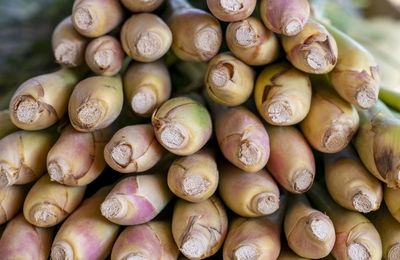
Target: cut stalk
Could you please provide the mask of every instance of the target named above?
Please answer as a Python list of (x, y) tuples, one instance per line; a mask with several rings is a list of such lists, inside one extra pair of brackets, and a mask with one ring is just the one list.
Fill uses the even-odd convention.
[(240, 21), (245, 19), (249, 17), (253, 12), (256, 6), (257, 0), (207, 0), (207, 5), (213, 15), (221, 21), (230, 22)]

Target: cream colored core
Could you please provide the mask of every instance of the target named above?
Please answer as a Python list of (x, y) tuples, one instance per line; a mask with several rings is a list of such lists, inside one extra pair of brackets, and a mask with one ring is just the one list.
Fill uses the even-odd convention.
[(313, 218), (310, 223), (310, 228), (311, 232), (318, 240), (322, 241), (326, 241), (328, 238), (330, 229), (328, 223), (322, 219), (317, 218)]
[(307, 169), (300, 169), (295, 172), (293, 180), (293, 187), (295, 191), (299, 192), (303, 192), (309, 189), (311, 186), (313, 182), (313, 176), (312, 172)]
[(80, 7), (82, 8), (78, 8), (74, 13), (74, 16), (75, 24), (78, 28), (82, 30), (86, 30), (91, 29), (94, 23), (94, 18), (91, 9), (86, 7)]
[(261, 152), (257, 144), (244, 140), (240, 145), (238, 156), (239, 161), (246, 166), (253, 166), (259, 162), (261, 158)]
[(279, 199), (275, 194), (264, 192), (266, 193), (261, 193), (257, 195), (253, 198), (253, 210), (258, 213), (263, 215), (267, 215), (271, 214), (276, 211), (279, 207)]
[(219, 46), (220, 38), (218, 33), (215, 29), (208, 27), (204, 27), (195, 33), (194, 38), (194, 44), (199, 53), (203, 54), (204, 53), (208, 53), (213, 54), (217, 52), (219, 48)]
[(257, 36), (257, 34), (255, 30), (247, 21), (243, 21), (238, 27), (235, 32), (235, 39), (237, 44), (243, 47), (249, 47), (253, 46), (256, 42)]
[(16, 181), (16, 177), (17, 173), (16, 169), (14, 169), (8, 164), (4, 163), (0, 163), (0, 188), (1, 188), (13, 185)]
[(101, 211), (102, 215), (108, 219), (119, 219), (123, 217), (127, 214), (127, 203), (124, 199), (110, 198), (111, 199), (106, 199), (101, 205)]
[(150, 58), (156, 55), (160, 50), (162, 46), (162, 39), (159, 34), (150, 31), (150, 32), (141, 33), (137, 41), (135, 46), (136, 48), (137, 55), (143, 57), (148, 57)]
[(243, 245), (234, 250), (234, 260), (257, 260), (259, 256), (259, 254), (256, 247), (255, 246), (251, 244), (252, 245)]
[(369, 250), (363, 244), (357, 243), (351, 243), (347, 248), (347, 254), (350, 260), (368, 260), (372, 259)]
[(160, 138), (163, 144), (167, 147), (171, 149), (177, 149), (182, 148), (187, 144), (188, 140), (188, 136), (185, 128), (176, 124), (169, 123), (171, 124), (167, 124), (161, 129)]
[(23, 101), (19, 102), (17, 105), (15, 113), (16, 117), (17, 120), (22, 123), (30, 123), (34, 122), (37, 118), (39, 111), (38, 111), (40, 106), (36, 100), (30, 97), (23, 97)]
[(326, 130), (323, 140), (323, 145), (327, 150), (331, 152), (335, 152), (340, 150), (348, 144), (349, 140), (348, 140), (351, 133), (351, 127), (352, 123), (349, 119), (347, 122), (339, 122), (335, 120), (330, 128)]
[(388, 260), (396, 260), (400, 259), (400, 243), (397, 243), (391, 247), (388, 253)]
[(95, 64), (99, 69), (104, 70), (110, 67), (112, 63), (113, 59), (113, 51), (109, 49), (105, 49), (107, 50), (101, 50), (95, 53), (94, 56), (94, 60)]
[(63, 159), (58, 158), (57, 160), (52, 161), (49, 163), (47, 168), (50, 176), (51, 181), (55, 181), (60, 183), (64, 183), (63, 182), (66, 176), (70, 171), (70, 168), (68, 163)]
[(244, 5), (243, 0), (220, 0), (219, 3), (222, 8), (223, 11), (230, 14), (235, 13), (237, 13), (242, 10)]
[(183, 189), (184, 193), (191, 196), (200, 195), (206, 192), (211, 183), (200, 175), (195, 174), (197, 175), (191, 175), (187, 177), (183, 180)]
[(157, 100), (156, 93), (150, 88), (143, 88), (135, 94), (132, 99), (131, 105), (134, 112), (140, 115), (142, 115), (150, 113), (154, 111), (156, 104)]
[(315, 70), (323, 70), (328, 66), (327, 61), (325, 58), (325, 54), (321, 49), (317, 48), (313, 48), (308, 52), (307, 57), (307, 62), (310, 67)]
[(124, 167), (128, 166), (131, 161), (131, 159), (133, 152), (131, 146), (125, 143), (119, 143), (119, 144), (113, 147), (111, 151), (111, 157), (119, 167)]
[(53, 246), (51, 250), (51, 259), (54, 260), (73, 260), (74, 258), (74, 253), (72, 247), (68, 242), (62, 241), (57, 241)]
[(289, 122), (292, 118), (292, 109), (290, 103), (286, 100), (281, 100), (273, 102), (268, 106), (268, 115), (271, 121), (277, 124), (283, 124)]
[(88, 102), (79, 107), (77, 115), (80, 122), (81, 123), (85, 125), (93, 126), (97, 124), (100, 121), (104, 114), (105, 109), (104, 108), (100, 103), (93, 101), (88, 101)]
[(360, 90), (362, 91), (358, 91), (356, 95), (356, 100), (359, 106), (364, 109), (368, 109), (375, 105), (377, 101), (378, 98), (376, 92), (372, 90)]
[(359, 192), (353, 196), (352, 201), (354, 208), (358, 211), (363, 213), (367, 213), (371, 211), (373, 207), (373, 200), (368, 195), (361, 192)]
[(54, 206), (50, 205), (43, 204), (39, 204), (39, 205), (33, 207), (30, 212), (31, 215), (35, 221), (37, 223), (41, 226), (45, 226), (49, 225), (56, 224), (57, 220), (57, 216), (55, 212), (53, 210)]
[(74, 43), (66, 41), (63, 42), (56, 46), (54, 53), (55, 53), (55, 57), (58, 63), (63, 64), (69, 66), (76, 66), (79, 53), (77, 47)]
[(190, 258), (199, 258), (205, 254), (207, 250), (208, 244), (208, 242), (206, 238), (202, 236), (198, 236), (194, 237), (195, 236), (189, 236), (183, 243), (181, 249), (180, 249), (182, 253), (186, 256)]
[(294, 20), (289, 21), (286, 25), (284, 29), (287, 36), (292, 36), (296, 35), (301, 32), (303, 27), (301, 21), (297, 19), (292, 19)]

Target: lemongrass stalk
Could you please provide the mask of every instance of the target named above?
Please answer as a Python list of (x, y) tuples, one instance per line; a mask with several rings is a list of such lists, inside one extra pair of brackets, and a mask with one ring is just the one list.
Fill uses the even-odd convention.
[(158, 8), (164, 1), (165, 0), (121, 0), (121, 3), (128, 9), (133, 12), (151, 12)]
[(223, 36), (221, 26), (216, 18), (203, 10), (192, 7), (186, 0), (168, 0), (168, 4), (171, 14), (169, 15), (168, 22), (173, 35), (172, 49), (176, 56), (184, 61), (199, 62), (208, 61), (218, 53), (221, 45)]
[(296, 195), (291, 197), (285, 217), (284, 224), (284, 230), (289, 247), (297, 254), (303, 257), (314, 259), (319, 259), (327, 256), (332, 250), (334, 246), (336, 238), (334, 226), (330, 218), (321, 212), (312, 208), (305, 195)]
[(76, 67), (82, 64), (84, 61), (85, 50), (88, 42), (87, 38), (78, 33), (73, 26), (71, 16), (68, 16), (59, 23), (56, 27), (53, 32), (51, 41), (53, 53), (57, 63), (63, 66), (68, 67)]
[[(5, 223), (10, 220), (22, 209), (25, 198), (29, 188), (28, 186), (16, 185), (12, 185), (12, 186), (0, 188), (0, 225)], [(0, 236), (1, 238), (1, 233)]]
[(87, 37), (96, 37), (104, 35), (111, 31), (115, 28), (123, 21), (124, 17), (124, 11), (118, 0), (104, 0), (100, 1), (94, 0), (75, 0), (73, 5), (72, 16), (72, 22), (76, 30), (81, 34)]
[(45, 174), (39, 179), (30, 190), (25, 199), (24, 203), (23, 212), (26, 220), (33, 225), (40, 227), (51, 227), (61, 222), (71, 214), (79, 205), (83, 198), (87, 186), (75, 187), (63, 185), (55, 182), (51, 182), (49, 175)]
[(104, 156), (105, 160), (110, 167), (119, 172), (125, 173), (142, 172), (152, 168), (161, 158), (164, 153), (162, 146), (157, 141), (155, 137), (153, 128), (151, 124), (143, 124), (141, 125), (135, 125), (127, 126), (117, 131), (104, 148)]
[(132, 15), (124, 24), (121, 31), (121, 40), (122, 46), (126, 54), (135, 60), (143, 62), (152, 62), (162, 57), (169, 49), (172, 43), (172, 34), (170, 29), (163, 20), (154, 14), (146, 13)]
[(378, 65), (373, 56), (362, 46), (350, 37), (334, 27), (330, 25), (325, 25), (326, 29), (330, 32), (335, 39), (338, 47), (338, 52), (339, 52), (337, 64), (330, 74), (331, 81), (335, 89), (342, 98), (361, 109), (368, 109), (375, 105), (378, 99), (380, 80)]
[(292, 36), (296, 35), (302, 31), (305, 25), (308, 20), (310, 13), (310, 6), (307, 0), (293, 0), (289, 1), (273, 0), (262, 0), (260, 6), (260, 14), (263, 21), (266, 26), (271, 30), (279, 34), (283, 34), (288, 36)]
[(383, 87), (381, 87), (379, 91), (379, 99), (381, 99), (384, 103), (398, 111), (400, 111), (400, 102), (399, 104), (400, 97), (400, 93)]
[(241, 170), (229, 164), (221, 166), (219, 186), (219, 194), (226, 205), (237, 214), (243, 217), (254, 217), (273, 214), (279, 207), (279, 198), (280, 194), (278, 186), (270, 175), (266, 170), (262, 170), (252, 173)]
[(111, 260), (138, 259), (154, 259), (177, 260), (179, 253), (179, 251), (173, 239), (171, 231), (171, 224), (167, 221), (154, 221), (139, 225), (127, 227), (118, 237), (112, 249)]
[(92, 182), (101, 174), (105, 167), (105, 161), (103, 155), (104, 147), (111, 136), (112, 130), (113, 129), (109, 128), (89, 133), (83, 133), (77, 131), (70, 125), (63, 129), (60, 137), (50, 150), (47, 156), (47, 169), (51, 180), (63, 184), (73, 186), (83, 186)]
[(245, 19), (249, 17), (253, 12), (256, 6), (257, 0), (207, 0), (207, 5), (213, 15), (221, 21), (230, 22), (240, 21)]
[(198, 203), (192, 203), (179, 199), (175, 205), (172, 220), (172, 232), (174, 240), (179, 249), (184, 255), (190, 259), (202, 259), (213, 256), (221, 247), (227, 233), (228, 219), (223, 204), (215, 195), (206, 200)]
[(115, 37), (106, 35), (95, 39), (90, 42), (87, 47), (85, 53), (85, 59), (86, 63), (93, 72), (99, 75), (108, 76), (112, 76), (118, 73), (121, 69), (123, 64), (124, 58), (124, 53), (120, 43)]
[(325, 78), (319, 78), (316, 80), (312, 80), (313, 92), (310, 110), (306, 118), (302, 121), (300, 125), (303, 133), (311, 145), (317, 150), (326, 153), (335, 153), (340, 151), (348, 145), (353, 136), (357, 132), (359, 125), (359, 117), (355, 108), (337, 95)]
[(267, 66), (258, 77), (255, 85), (254, 98), (259, 114), (269, 123), (273, 125), (293, 125), (298, 123), (306, 117), (310, 109), (312, 93), (310, 80), (307, 74), (297, 70), (293, 66), (286, 62), (282, 62), (277, 64)]
[(212, 133), (212, 124), (211, 117), (208, 111), (204, 106), (192, 99), (187, 97), (177, 97), (169, 100), (162, 104), (152, 115), (152, 122), (157, 140), (164, 148), (173, 153), (179, 155), (190, 155), (200, 150), (207, 142), (210, 138)]
[(104, 259), (110, 254), (114, 242), (117, 237), (119, 230), (119, 226), (106, 220), (100, 213), (100, 205), (112, 187), (107, 186), (100, 189), (92, 196), (84, 200), (80, 207), (74, 211), (61, 226), (54, 239), (51, 249), (51, 259), (56, 260), (73, 259), (71, 260), (86, 259)]
[(305, 138), (297, 128), (293, 127), (282, 127), (266, 126), (266, 128), (270, 137), (270, 157), (267, 164), (267, 168), (277, 182), (290, 192), (298, 194), (306, 192), (312, 185), (315, 177), (315, 163), (313, 154), (311, 149)]
[(385, 205), (383, 205), (378, 211), (368, 214), (368, 218), (372, 221), (379, 233), (382, 241), (383, 253), (382, 259), (389, 260), (394, 260), (400, 258), (400, 224), (390, 213)]
[(145, 117), (150, 117), (155, 109), (159, 107), (164, 102), (170, 98), (171, 92), (171, 81), (169, 73), (165, 64), (159, 61), (152, 63), (145, 63), (135, 62), (131, 63), (124, 76), (124, 93), (135, 114)]
[(210, 149), (202, 149), (202, 150), (192, 155), (176, 159), (169, 168), (168, 175), (168, 185), (170, 190), (177, 196), (190, 202), (201, 202), (211, 197), (217, 189), (219, 180), (219, 173), (216, 161), (216, 155), (214, 151)]
[(365, 168), (354, 153), (350, 147), (349, 147), (338, 153), (331, 155), (325, 155), (325, 178), (327, 187), (330, 194), (335, 201), (344, 208), (365, 213), (379, 209), (383, 196), (383, 189), (381, 183), (372, 175)]
[(52, 145), (56, 139), (56, 133), (53, 131), (38, 131), (34, 132), (18, 131), (7, 136), (0, 140), (0, 188), (6, 187), (15, 184), (25, 184), (35, 180), (45, 173), (46, 167), (46, 156)]
[(81, 78), (83, 69), (77, 69), (72, 70), (68, 69), (62, 69), (55, 72), (34, 77), (26, 81), (18, 87), (10, 102), (9, 109), (12, 122), (18, 127), (27, 130), (39, 130), (47, 128), (54, 124), (66, 114), (68, 105), (68, 101), (76, 84)]
[(388, 209), (394, 218), (399, 222), (400, 222), (400, 190), (398, 189), (388, 188), (390, 187), (385, 186), (384, 191), (384, 197), (385, 205), (386, 203)]
[(333, 201), (325, 190), (319, 184), (314, 184), (307, 194), (315, 206), (320, 210), (326, 213), (330, 218), (334, 224), (336, 235), (336, 241), (331, 254), (337, 259), (361, 259), (378, 260), (382, 259), (382, 244), (379, 234), (374, 226), (366, 217), (359, 213), (350, 211), (343, 208), (338, 205)]
[(280, 46), (277, 38), (271, 31), (264, 27), (263, 23), (255, 17), (250, 17), (244, 20), (231, 23), (227, 27), (225, 35), (227, 44), (230, 51), (237, 57), (247, 64), (254, 66), (266, 65), (276, 60), (280, 52)]
[(78, 83), (71, 95), (68, 106), (69, 117), (72, 125), (77, 131), (84, 132), (91, 132), (97, 130), (103, 129), (111, 125), (117, 118), (121, 112), (123, 104), (123, 93), (121, 77), (119, 76), (112, 77), (102, 76), (95, 76), (93, 77), (89, 77)]
[(320, 74), (325, 74), (333, 70), (338, 60), (338, 48), (334, 38), (323, 25), (313, 21), (308, 21), (304, 28), (304, 30), (295, 36), (284, 36), (282, 39), (282, 44), (288, 59), (296, 68), (307, 73)]
[(223, 53), (216, 56), (208, 63), (208, 68), (205, 75), (205, 84), (208, 94), (213, 101), (226, 106), (236, 106), (245, 102), (252, 94), (254, 86), (255, 74), (251, 67), (247, 65), (233, 56), (232, 55)]
[(292, 251), (287, 245), (283, 246), (282, 247), (279, 256), (277, 259), (278, 260), (307, 260), (307, 258), (302, 258), (304, 257), (299, 256)]
[(375, 106), (368, 110), (359, 110), (360, 120), (360, 129), (354, 140), (354, 143), (361, 160), (365, 166), (375, 177), (384, 182), (391, 188), (400, 188), (400, 144), (398, 140), (400, 140), (400, 119), (396, 118), (382, 102), (378, 102)]
[(0, 126), (1, 124), (0, 131), (0, 139), (18, 130), (18, 129), (12, 122), (9, 110), (1, 110), (0, 113)]
[(146, 223), (156, 217), (172, 198), (171, 192), (169, 191), (164, 173), (159, 173), (155, 174), (151, 174), (127, 177), (118, 182), (109, 193), (101, 205), (101, 214), (112, 222), (121, 225), (134, 225)]
[(15, 217), (8, 223), (0, 240), (0, 259), (19, 259), (40, 260), (44, 260), (48, 259), (50, 249), (53, 230), (48, 228), (40, 228), (32, 225), (26, 221), (22, 213)]
[(245, 171), (252, 172), (256, 172), (264, 168), (268, 160), (270, 154), (269, 141), (269, 137), (267, 132), (261, 121), (254, 114), (244, 107), (236, 107), (223, 110), (223, 108), (215, 107), (215, 132), (219, 146), (225, 158), (237, 167)]

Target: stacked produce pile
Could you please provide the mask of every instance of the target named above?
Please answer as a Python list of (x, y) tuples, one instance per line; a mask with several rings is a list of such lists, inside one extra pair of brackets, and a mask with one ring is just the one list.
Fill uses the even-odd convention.
[[(75, 0), (71, 14), (57, 25), (52, 36), (53, 57), (62, 67), (54, 72), (29, 79), (19, 86), (9, 104), (9, 110), (0, 112), (0, 228), (4, 229), (0, 242), (0, 259), (106, 259), (202, 259), (206, 258), (246, 260), (283, 259), (318, 259), (328, 257), (356, 260), (400, 259), (400, 116), (378, 98), (380, 83), (379, 68), (373, 56), (357, 42), (335, 28), (326, 20), (310, 16), (310, 4), (305, 0), (207, 0), (194, 6), (185, 0)], [(386, 91), (379, 96), (393, 107), (400, 108), (400, 99), (396, 93)]]

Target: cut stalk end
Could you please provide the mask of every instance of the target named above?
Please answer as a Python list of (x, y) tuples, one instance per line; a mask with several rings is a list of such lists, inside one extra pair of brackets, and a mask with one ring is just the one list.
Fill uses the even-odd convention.
[(101, 69), (103, 70), (107, 69), (111, 66), (113, 57), (113, 51), (109, 49), (105, 50), (101, 50), (95, 53), (93, 57), (94, 57), (94, 61), (96, 65), (97, 66)]
[(290, 103), (286, 100), (281, 100), (273, 102), (268, 106), (268, 115), (272, 122), (277, 123), (275, 124), (280, 124), (288, 122), (291, 120), (293, 114), (292, 109)]
[(313, 180), (313, 174), (307, 169), (301, 169), (297, 171), (296, 171), (294, 175), (293, 182), (293, 189), (298, 192), (301, 193), (305, 192), (306, 191), (312, 186)]
[(358, 105), (363, 109), (368, 109), (372, 107), (377, 103), (378, 97), (377, 93), (376, 92), (372, 90), (364, 89), (365, 90), (361, 90), (356, 93), (356, 100)]
[(362, 193), (363, 192), (359, 192), (353, 196), (352, 201), (354, 208), (358, 211), (364, 213), (369, 213), (373, 208), (374, 202), (373, 202), (371, 197), (366, 194)]
[(101, 205), (101, 211), (102, 215), (108, 219), (120, 219), (126, 216), (128, 209), (127, 201), (125, 199), (121, 198), (109, 198), (111, 199), (106, 199)]
[(65, 160), (61, 159), (57, 159), (57, 160), (52, 161), (48, 164), (47, 168), (50, 176), (50, 180), (53, 181), (60, 182), (58, 183), (63, 183), (64, 180), (68, 172), (69, 173), (70, 172), (70, 168), (68, 164)]
[(204, 56), (213, 55), (218, 51), (219, 47), (220, 38), (218, 33), (215, 29), (207, 27), (204, 27), (195, 33), (194, 38), (194, 43), (195, 47), (198, 51), (198, 52)]
[(156, 93), (151, 88), (145, 87), (139, 90), (133, 97), (131, 103), (132, 108), (134, 112), (140, 115), (143, 115), (151, 113), (155, 108), (157, 100)]
[(347, 254), (350, 260), (368, 260), (372, 259), (369, 250), (365, 245), (358, 243), (351, 243), (347, 248)]
[(231, 64), (224, 62), (226, 63), (220, 63), (215, 66), (210, 73), (209, 77), (214, 87), (219, 88), (223, 88), (228, 86), (229, 82), (232, 78), (234, 73), (234, 68)]
[(54, 244), (51, 250), (51, 259), (54, 260), (73, 260), (74, 258), (74, 254), (73, 250), (71, 246), (68, 242), (62, 241), (57, 241), (55, 245)]
[(132, 146), (128, 143), (120, 142), (111, 149), (111, 157), (116, 164), (120, 167), (123, 168), (127, 167), (130, 163), (133, 152)]
[(184, 255), (190, 258), (199, 258), (205, 254), (207, 250), (208, 244), (208, 239), (203, 236), (199, 234), (195, 235), (197, 236), (190, 236), (190, 235), (185, 238), (182, 244), (181, 251)]
[(206, 192), (211, 183), (200, 175), (193, 175), (186, 177), (183, 181), (183, 190), (187, 195), (192, 196), (197, 196), (202, 194)]
[(400, 259), (400, 243), (395, 243), (397, 244), (392, 245), (389, 250), (387, 259), (390, 260), (395, 260)]
[(325, 57), (325, 54), (321, 49), (317, 48), (312, 48), (308, 53), (306, 59), (307, 59), (307, 63), (312, 69), (317, 70), (321, 70), (321, 71), (325, 70), (328, 65), (327, 61)]
[(247, 21), (243, 21), (238, 27), (235, 32), (235, 39), (236, 43), (242, 47), (247, 48), (251, 47), (255, 45), (257, 40), (257, 34), (255, 30)]
[(54, 52), (57, 63), (73, 67), (78, 65), (76, 62), (78, 58), (79, 52), (76, 45), (74, 43), (70, 42), (64, 42), (62, 43), (61, 43), (56, 47)]
[(341, 150), (348, 144), (349, 140), (352, 135), (351, 128), (347, 127), (342, 124), (338, 124), (331, 127), (325, 132), (323, 140), (323, 145), (327, 151), (332, 152), (336, 152)]
[(94, 126), (104, 117), (106, 110), (104, 106), (99, 102), (94, 100), (89, 100), (78, 108), (77, 114), (78, 120), (82, 125), (89, 126)]
[(329, 224), (325, 221), (322, 219), (317, 217), (313, 217), (310, 221), (309, 228), (309, 230), (313, 236), (317, 239), (321, 241), (325, 241), (328, 239), (329, 235)]
[(2, 188), (7, 187), (12, 185), (16, 182), (17, 170), (12, 168), (11, 166), (5, 163), (0, 163), (0, 188)]
[(274, 213), (279, 207), (279, 199), (275, 194), (269, 193), (260, 193), (253, 198), (253, 210), (258, 213), (264, 215), (268, 215)]
[(56, 213), (56, 212), (60, 210), (55, 206), (50, 204), (39, 204), (30, 209), (30, 218), (34, 220), (38, 226), (43, 227), (47, 227), (52, 226), (56, 224), (58, 219)]
[(173, 123), (167, 123), (162, 129), (160, 134), (160, 138), (163, 144), (167, 146), (168, 148), (173, 149), (177, 149), (185, 147), (188, 141), (189, 136), (188, 135), (186, 128), (179, 124)]
[(30, 96), (20, 96), (15, 103), (14, 107), (14, 111), (15, 117), (19, 122), (27, 124), (32, 123), (37, 119), (39, 112), (39, 107), (40, 107), (37, 101), (37, 100)]
[(259, 162), (261, 158), (261, 152), (258, 146), (254, 143), (247, 141), (249, 140), (243, 140), (240, 146), (238, 157), (239, 161), (245, 165), (246, 166), (253, 166)]
[(162, 40), (160, 36), (156, 33), (152, 32), (145, 32), (147, 33), (142, 33), (139, 37), (136, 43), (135, 48), (138, 55), (139, 56), (143, 57), (150, 58), (156, 54), (161, 48), (162, 44)]
[(288, 36), (292, 36), (296, 35), (302, 31), (303, 30), (303, 26), (300, 20), (298, 19), (293, 19), (289, 21), (284, 27), (285, 34)]
[(93, 27), (94, 23), (94, 16), (91, 9), (86, 7), (82, 7), (75, 10), (73, 18), (76, 26), (80, 29), (83, 30), (89, 30)]
[(222, 11), (228, 14), (235, 14), (241, 11), (244, 7), (244, 1), (242, 0), (220, 0), (219, 3), (222, 9)]
[(240, 246), (234, 250), (233, 254), (234, 258), (234, 260), (257, 260), (259, 256), (259, 254), (256, 247), (254, 245), (250, 244), (251, 245), (244, 245)]

